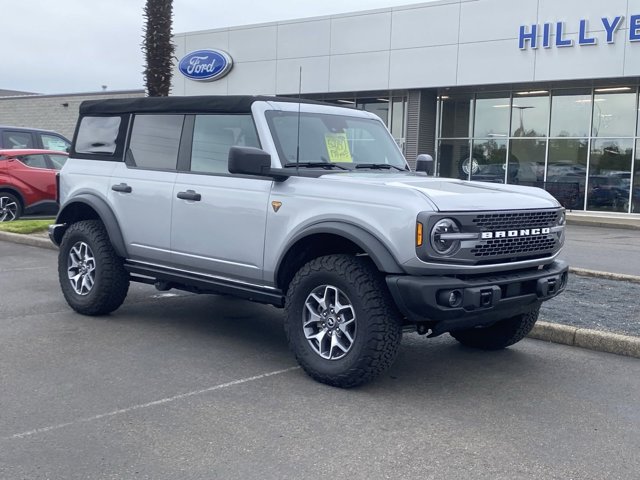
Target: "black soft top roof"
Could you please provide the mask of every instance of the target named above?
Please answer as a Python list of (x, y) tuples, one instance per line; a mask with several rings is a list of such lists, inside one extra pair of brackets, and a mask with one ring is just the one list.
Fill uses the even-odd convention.
[[(269, 96), (179, 96), (94, 100), (85, 101), (80, 104), (80, 115), (94, 115), (140, 113), (250, 113), (252, 104), (257, 101), (291, 102), (298, 103), (298, 98)], [(302, 99), (300, 103), (323, 104), (322, 102)]]

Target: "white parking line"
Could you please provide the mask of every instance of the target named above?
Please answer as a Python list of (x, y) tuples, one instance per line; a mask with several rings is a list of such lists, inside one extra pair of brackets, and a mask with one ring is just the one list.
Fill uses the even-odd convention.
[(160, 405), (165, 404), (186, 398), (211, 392), (234, 386), (289, 372), (301, 368), (297, 366), (244, 378), (217, 385), (204, 389), (176, 395), (147, 403), (135, 405), (130, 407), (109, 412), (56, 425), (36, 429), (1, 438), (3, 440), (19, 439), (37, 434), (56, 430), (70, 426), (128, 413), (133, 411)]
[(34, 270), (39, 270), (46, 269), (51, 270), (51, 267), (43, 266), (40, 266), (36, 267), (28, 267), (14, 268), (4, 269), (0, 270), (0, 273), (13, 272), (25, 271)]

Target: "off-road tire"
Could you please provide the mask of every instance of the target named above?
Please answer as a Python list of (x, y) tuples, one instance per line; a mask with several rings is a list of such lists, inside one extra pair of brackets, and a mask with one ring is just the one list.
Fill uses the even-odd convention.
[[(316, 258), (305, 265), (297, 272), (289, 286), (286, 296), (284, 326), (289, 345), (299, 363), (309, 376), (322, 383), (343, 388), (355, 387), (371, 380), (389, 368), (397, 355), (402, 335), (400, 316), (391, 297), (383, 277), (368, 258), (340, 254)], [(347, 295), (355, 313), (356, 333), (350, 349), (344, 356), (338, 359), (325, 359), (314, 350), (305, 336), (303, 325), (303, 313), (308, 296), (317, 288), (324, 285), (335, 286)]]
[(23, 209), (22, 203), (19, 198), (15, 195), (11, 193), (5, 192), (0, 192), (0, 199), (2, 199), (2, 202), (0, 202), (0, 211), (2, 206), (8, 203), (15, 204), (15, 208), (12, 209), (13, 218), (8, 218), (4, 219), (4, 215), (0, 214), (0, 222), (11, 221), (17, 220), (21, 217)]
[(533, 328), (538, 318), (540, 305), (538, 304), (526, 313), (517, 315), (497, 322), (489, 327), (481, 327), (450, 332), (450, 335), (463, 345), (484, 350), (497, 350), (505, 348), (518, 342), (524, 338)]
[[(73, 224), (66, 230), (60, 245), (58, 261), (58, 272), (59, 280), (64, 297), (71, 308), (79, 313), (94, 316), (107, 314), (117, 309), (125, 300), (129, 286), (129, 275), (123, 266), (123, 259), (116, 254), (110, 242), (108, 234), (103, 224), (98, 220), (85, 220)], [(70, 251), (79, 242), (83, 242), (89, 246), (95, 260), (95, 277), (93, 285), (90, 291), (83, 295), (77, 293), (69, 279), (68, 272)]]

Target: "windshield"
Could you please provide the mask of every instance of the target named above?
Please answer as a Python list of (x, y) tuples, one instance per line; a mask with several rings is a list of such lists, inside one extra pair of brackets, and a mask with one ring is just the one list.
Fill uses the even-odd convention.
[(401, 169), (405, 169), (406, 163), (392, 137), (380, 121), (373, 119), (314, 113), (301, 113), (299, 117), (297, 112), (266, 111), (267, 120), (279, 154), (284, 165), (295, 164), (298, 141), (298, 119), (299, 121), (299, 143), (300, 149), (299, 162), (312, 164), (318, 162), (340, 165), (349, 168), (356, 168), (360, 163), (364, 168), (368, 165), (390, 165)]

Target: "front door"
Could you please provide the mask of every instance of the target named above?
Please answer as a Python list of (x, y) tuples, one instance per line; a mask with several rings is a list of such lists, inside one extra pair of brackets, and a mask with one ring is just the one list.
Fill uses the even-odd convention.
[(178, 173), (173, 192), (171, 243), (174, 263), (187, 270), (238, 280), (261, 282), (267, 209), (272, 181), (267, 179), (233, 176), (227, 170), (228, 149), (234, 145), (260, 147), (251, 115), (226, 115), (197, 115), (194, 122), (192, 149), (187, 171)]

